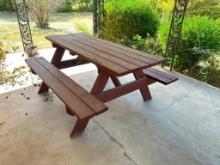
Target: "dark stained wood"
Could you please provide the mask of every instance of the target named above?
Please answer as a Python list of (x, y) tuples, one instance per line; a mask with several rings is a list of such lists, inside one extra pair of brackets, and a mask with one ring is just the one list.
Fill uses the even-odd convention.
[[(139, 60), (137, 60), (133, 58), (129, 58), (129, 56), (116, 51), (114, 50), (116, 49), (108, 49), (103, 46), (101, 48), (102, 43), (98, 43), (91, 39), (90, 41), (88, 38), (82, 38), (75, 36), (68, 36), (74, 41), (76, 41), (82, 44), (92, 48), (99, 52), (101, 52), (111, 57), (114, 57), (121, 60), (122, 62), (126, 62), (133, 65), (137, 67), (138, 66), (142, 66), (146, 64), (146, 63)], [(146, 61), (146, 58), (145, 59)]]
[(53, 65), (58, 66), (59, 66), (60, 63), (64, 54), (65, 50), (64, 48), (58, 47), (57, 47), (54, 54), (52, 59), (51, 62)]
[[(96, 37), (90, 36), (88, 36), (82, 33), (77, 33), (73, 35), (76, 36), (81, 37), (85, 39), (90, 39), (90, 43), (92, 40), (98, 44), (100, 44), (103, 48), (103, 46), (106, 47), (110, 48), (112, 50), (116, 50), (123, 54), (129, 55), (128, 56), (136, 59), (143, 60), (145, 62), (149, 59), (153, 59), (157, 61), (163, 60), (163, 58), (159, 56), (151, 55), (147, 53), (143, 52), (133, 49), (132, 49), (128, 47), (113, 43), (114, 42), (107, 41)], [(140, 56), (137, 56), (137, 54), (140, 55)], [(141, 56), (142, 58), (138, 58)]]
[(39, 89), (38, 94), (42, 94), (43, 93), (48, 92), (49, 88), (47, 85), (47, 83), (46, 85), (43, 81)]
[(147, 68), (149, 69), (144, 69), (143, 71), (146, 76), (165, 85), (167, 85), (174, 82), (178, 80), (178, 77), (175, 76), (164, 72), (154, 68)]
[(103, 102), (107, 102), (117, 98), (124, 95), (132, 92), (138, 89), (143, 86), (144, 83), (145, 86), (150, 84), (155, 81), (150, 82), (144, 77), (142, 78), (137, 80), (120, 86), (121, 87), (115, 87), (117, 88), (110, 89), (106, 91), (96, 94), (96, 97)]
[(90, 46), (95, 48), (105, 53), (108, 53), (112, 55), (113, 56), (115, 56), (128, 62), (136, 65), (141, 67), (144, 65), (152, 63), (159, 60), (156, 60), (145, 55), (146, 56), (136, 56), (138, 55), (130, 51), (126, 51), (122, 49), (115, 47), (110, 44), (106, 44), (103, 40), (99, 40), (99, 39), (94, 37), (90, 37), (86, 36), (81, 33), (77, 34), (76, 34), (71, 38), (78, 39), (79, 42), (83, 42), (85, 44), (90, 45)]
[[(70, 53), (74, 55), (78, 55), (80, 59), (94, 63), (98, 67), (100, 72), (91, 91), (92, 94), (96, 95), (102, 93), (104, 89), (109, 78), (110, 77), (115, 86), (120, 88), (121, 84), (118, 78), (119, 77), (127, 74), (132, 73), (137, 81), (145, 77), (143, 70), (164, 62), (164, 60), (162, 57), (150, 55), (146, 53), (142, 52), (123, 46), (107, 41), (80, 33), (69, 35), (48, 36), (47, 39), (52, 41), (54, 47), (61, 47), (70, 51)], [(143, 98), (145, 101), (151, 99), (151, 96), (149, 88), (146, 84), (150, 84), (157, 81), (165, 82), (168, 78), (164, 77), (152, 70), (148, 70), (146, 74), (150, 74), (146, 78), (146, 83), (139, 84), (139, 88)], [(70, 66), (69, 62), (66, 66)], [(61, 62), (60, 65), (61, 68)]]
[[(65, 51), (65, 49), (60, 47), (57, 47), (52, 58), (51, 63), (56, 66), (60, 66), (58, 65), (60, 64)], [(44, 82), (43, 82), (40, 87), (39, 91), (38, 92), (39, 94), (43, 93), (48, 92), (49, 88)]]
[(121, 82), (120, 81), (117, 77), (111, 76), (110, 76), (112, 81), (115, 86), (116, 87), (117, 87), (121, 86)]
[[(73, 35), (68, 35), (50, 36), (46, 38), (51, 41), (56, 50), (52, 59), (51, 63), (47, 62), (43, 57), (30, 58), (26, 60), (27, 64), (29, 65), (33, 72), (40, 76), (43, 82), (39, 92), (40, 93), (47, 91), (50, 87), (54, 92), (64, 103), (66, 107), (66, 111), (69, 115), (78, 117), (70, 136), (72, 137), (83, 132), (91, 118), (104, 112), (108, 109), (103, 102), (107, 102), (126, 94), (139, 89), (145, 101), (151, 99), (151, 95), (148, 86), (149, 85), (157, 81), (165, 83), (177, 80), (173, 77), (157, 71), (150, 67), (164, 62), (163, 58), (156, 56), (154, 56), (119, 45), (93, 37), (87, 36), (83, 34), (75, 34)], [(94, 63), (97, 66), (99, 74), (95, 82), (91, 91), (91, 94), (70, 78), (57, 69), (60, 69), (75, 66), (90, 62)], [(119, 77), (131, 73), (135, 76), (135, 81), (122, 85), (117, 77)], [(63, 61), (62, 60), (65, 50), (69, 50), (71, 55), (75, 56), (75, 59)], [(115, 88), (104, 91), (109, 78), (113, 81)]]
[[(139, 87), (141, 93), (144, 100), (145, 101), (150, 100), (152, 98), (151, 95), (149, 88), (146, 84), (142, 83)], [(136, 80), (140, 79), (144, 77), (145, 77), (145, 76), (142, 70), (140, 70), (138, 71), (133, 73)]]
[(99, 69), (99, 74), (96, 80), (90, 93), (94, 95), (98, 94), (99, 93), (103, 92), (104, 89), (108, 81), (109, 77), (110, 76), (103, 71)]
[(57, 68), (61, 69), (77, 66), (78, 65), (87, 64), (88, 62), (84, 60), (85, 61), (78, 59), (72, 59), (74, 60), (69, 60), (61, 61), (59, 65), (58, 64)]
[(71, 36), (66, 36), (65, 39), (68, 40), (75, 45), (80, 48), (88, 52), (95, 54), (98, 58), (105, 59), (112, 62), (117, 65), (123, 67), (127, 69), (135, 69), (139, 66), (133, 64), (130, 62), (120, 58), (116, 55), (117, 56), (112, 56), (114, 55), (107, 53), (109, 52), (103, 52), (97, 49), (93, 48), (93, 45), (89, 44), (85, 43), (87, 42), (82, 42), (80, 39), (74, 38), (74, 36), (69, 35)]
[(66, 105), (66, 110), (67, 114), (72, 115), (70, 116), (75, 116), (72, 110), (67, 106)]
[[(75, 112), (76, 110), (76, 114), (78, 118), (85, 118), (89, 116), (93, 116), (94, 114), (94, 113), (89, 107), (85, 105), (83, 101), (77, 97), (67, 88), (54, 77), (54, 76), (35, 60), (27, 60), (28, 65), (39, 75), (46, 85), (47, 84), (56, 94), (69, 108), (74, 109)], [(74, 101), (74, 105), (73, 103)], [(48, 85), (49, 84), (51, 85)]]
[[(101, 68), (107, 72), (109, 72), (112, 74), (120, 75), (123, 74), (129, 73), (129, 69), (126, 68), (122, 66), (115, 64), (115, 63), (103, 58), (100, 58), (100, 56), (98, 56), (91, 52), (89, 52), (75, 45), (70, 41), (65, 39), (65, 36), (58, 36), (52, 39), (54, 40), (51, 42), (55, 42), (57, 46), (59, 42), (60, 43), (59, 46), (64, 48), (68, 50), (72, 53), (74, 54), (78, 54), (82, 60), (83, 59), (84, 59), (88, 61), (93, 63)], [(111, 68), (113, 69), (108, 69)]]
[[(45, 60), (42, 59), (44, 58), (34, 58), (36, 59), (31, 59), (27, 60), (28, 65), (39, 75), (42, 79), (57, 95), (66, 105), (66, 106), (75, 111), (76, 116), (80, 119), (82, 119), (96, 115), (96, 113), (93, 107), (93, 105), (89, 105), (86, 101), (87, 98), (88, 100), (88, 96), (85, 100), (83, 96), (91, 95), (72, 80), (67, 77), (63, 80), (65, 76), (63, 73), (58, 70), (57, 71), (59, 72), (55, 72), (52, 70), (54, 66), (50, 64), (51, 69), (48, 65), (49, 63)], [(107, 108), (104, 104), (94, 97), (93, 96), (93, 100), (91, 102), (97, 107), (101, 109), (95, 110), (99, 113), (107, 110)], [(42, 62), (43, 61), (46, 63), (48, 63), (43, 66), (42, 67)], [(64, 83), (65, 80), (67, 81), (68, 82)], [(50, 72), (54, 72), (54, 73), (53, 74)], [(68, 88), (71, 86), (71, 89)]]
[(71, 137), (84, 131), (88, 123), (90, 118), (106, 111), (107, 107), (99, 100), (93, 96), (68, 77), (66, 76), (53, 65), (48, 62), (43, 58), (42, 57), (38, 57), (36, 58), (31, 58), (26, 60), (27, 63), (35, 73), (41, 77), (44, 82), (43, 84), (44, 84), (51, 88), (56, 94), (64, 103), (66, 107), (66, 112), (70, 115), (74, 116), (76, 115), (78, 119), (77, 120), (75, 125), (71, 133)]
[(96, 113), (98, 113), (98, 114), (103, 112), (106, 111), (107, 107), (104, 104), (89, 93), (79, 85), (76, 83), (70, 78), (65, 75), (61, 72), (54, 66), (49, 63), (43, 58), (36, 58), (37, 61), (48, 70), (49, 70), (52, 75), (63, 84), (64, 84), (67, 89), (71, 91), (71, 92), (82, 100), (88, 106)]
[(117, 77), (131, 73), (140, 69), (144, 69), (158, 64), (164, 61), (161, 57), (152, 56), (145, 53), (144, 55), (139, 52), (134, 51), (125, 47), (117, 47), (112, 43), (108, 42), (104, 42), (104, 40), (100, 40), (94, 37), (90, 37), (85, 35), (79, 34), (72, 35), (66, 35), (52, 36), (48, 36), (47, 39), (53, 42), (54, 45), (61, 47), (68, 50), (73, 54), (77, 54), (81, 58), (93, 63), (106, 72), (113, 76)]
[(70, 137), (73, 137), (78, 135), (82, 133), (85, 129), (89, 121), (89, 119), (84, 119), (82, 120), (77, 120), (73, 129), (70, 135)]

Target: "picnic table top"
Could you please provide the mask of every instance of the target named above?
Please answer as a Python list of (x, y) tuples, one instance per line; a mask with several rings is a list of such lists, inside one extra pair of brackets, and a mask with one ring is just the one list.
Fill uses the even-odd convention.
[(153, 66), (164, 62), (164, 59), (161, 57), (152, 55), (139, 51), (123, 46), (104, 40), (94, 37), (86, 35), (82, 33), (77, 33), (75, 34), (59, 35), (49, 36), (45, 37), (49, 40), (56, 46), (69, 50), (71, 54), (79, 55), (81, 58), (93, 63), (98, 67), (115, 76), (121, 76), (126, 74), (131, 73), (137, 70), (148, 68)]

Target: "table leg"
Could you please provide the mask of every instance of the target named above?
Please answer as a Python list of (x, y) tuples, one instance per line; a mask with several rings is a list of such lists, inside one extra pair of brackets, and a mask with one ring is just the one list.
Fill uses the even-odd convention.
[(65, 50), (65, 49), (58, 47), (57, 47), (55, 52), (51, 61), (52, 64), (58, 67), (63, 57)]
[[(59, 67), (59, 63), (60, 64), (65, 51), (65, 49), (58, 47), (57, 47), (54, 54), (52, 59), (51, 62), (53, 64), (57, 67)], [(38, 92), (40, 94), (46, 92), (48, 92), (49, 88), (43, 81)]]
[(67, 105), (66, 106), (66, 110), (67, 114), (72, 115), (70, 116), (75, 116), (75, 115)]
[(115, 86), (116, 87), (117, 87), (121, 86), (121, 82), (120, 81), (117, 77), (111, 76), (110, 76), (112, 81)]
[[(145, 101), (150, 100), (152, 98), (151, 95), (148, 85), (147, 87), (146, 84), (142, 84), (139, 89), (140, 89), (140, 91), (144, 100)], [(140, 79), (144, 77), (145, 77), (145, 76), (142, 70), (138, 70), (140, 71), (137, 71), (133, 73), (136, 80)]]
[(85, 129), (89, 121), (89, 119), (77, 119), (76, 123), (70, 135), (70, 137), (76, 136), (77, 135), (83, 132)]
[(109, 77), (109, 75), (104, 72), (100, 70), (99, 69), (99, 74), (90, 93), (94, 95), (96, 95), (102, 92), (103, 92), (104, 89), (108, 81)]

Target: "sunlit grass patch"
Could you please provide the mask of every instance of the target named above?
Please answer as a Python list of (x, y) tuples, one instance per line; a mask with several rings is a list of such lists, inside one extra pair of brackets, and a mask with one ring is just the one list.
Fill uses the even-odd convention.
[[(51, 27), (47, 29), (41, 29), (36, 27), (35, 23), (31, 20), (30, 21), (31, 30), (34, 44), (36, 46), (39, 48), (46, 48), (51, 47), (51, 43), (47, 40), (46, 41), (45, 36), (52, 35), (71, 33), (79, 32), (84, 32), (90, 34), (92, 34), (92, 13), (78, 13), (72, 12), (74, 13), (57, 13), (53, 16), (51, 17), (49, 25)], [(16, 52), (23, 51), (22, 41), (21, 40), (19, 28), (16, 17), (16, 14), (12, 12), (0, 12), (0, 40), (4, 41), (5, 45), (5, 49), (9, 52)]]

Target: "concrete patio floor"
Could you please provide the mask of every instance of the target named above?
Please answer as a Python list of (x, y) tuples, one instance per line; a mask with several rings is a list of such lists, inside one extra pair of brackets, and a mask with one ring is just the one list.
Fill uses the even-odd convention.
[[(0, 165), (109, 165), (220, 165), (220, 90), (186, 77), (180, 76), (180, 80), (172, 85), (166, 86), (156, 83), (150, 87), (152, 92), (153, 100), (146, 102), (143, 101), (138, 91), (122, 97), (108, 103), (109, 111), (102, 114), (91, 120), (85, 132), (81, 136), (70, 139), (69, 134), (76, 120), (76, 119), (66, 114), (64, 105), (53, 93), (42, 95), (37, 95), (37, 87), (29, 87), (12, 92), (4, 94), (0, 96)], [(92, 71), (71, 76), (85, 88), (90, 89), (97, 75), (97, 71)], [(131, 80), (130, 76), (121, 78), (123, 81)]]

